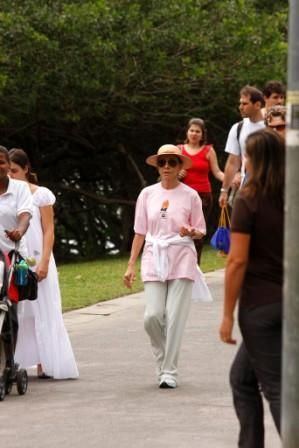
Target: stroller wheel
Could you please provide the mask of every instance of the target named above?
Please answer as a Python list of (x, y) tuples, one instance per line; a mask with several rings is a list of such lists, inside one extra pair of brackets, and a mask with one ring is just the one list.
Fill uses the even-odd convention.
[(24, 369), (19, 369), (21, 370), (17, 371), (16, 378), (17, 390), (19, 394), (19, 395), (23, 395), (26, 393), (28, 384), (28, 378), (27, 371)]
[(1, 378), (0, 381), (0, 401), (3, 401), (5, 397), (5, 385), (3, 380)]

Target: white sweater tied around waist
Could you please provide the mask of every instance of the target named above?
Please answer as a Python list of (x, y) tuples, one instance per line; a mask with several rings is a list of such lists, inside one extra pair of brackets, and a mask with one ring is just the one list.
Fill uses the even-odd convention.
[[(181, 237), (179, 234), (166, 239), (155, 238), (148, 233), (145, 239), (146, 243), (153, 246), (153, 254), (154, 268), (160, 282), (165, 282), (169, 273), (168, 250), (169, 245), (175, 245), (190, 246), (191, 249), (195, 251), (194, 241), (188, 236)], [(203, 274), (198, 265), (197, 266), (192, 293), (192, 300), (195, 301), (210, 302), (213, 300), (209, 289), (207, 285)]]

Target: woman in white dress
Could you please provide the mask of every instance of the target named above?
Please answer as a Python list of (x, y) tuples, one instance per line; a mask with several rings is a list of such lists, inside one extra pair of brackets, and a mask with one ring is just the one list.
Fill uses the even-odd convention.
[(55, 196), (49, 189), (36, 185), (36, 177), (31, 171), (31, 167), (27, 154), (21, 149), (10, 149), (9, 154), (11, 163), (10, 176), (15, 179), (24, 180), (28, 182), (33, 198), (33, 215), (26, 236), (26, 240), (29, 258), (33, 257), (36, 261), (34, 268), (39, 280), (38, 293), (38, 299), (32, 302), (28, 301), (20, 302), (18, 310), (19, 326), (19, 331), (15, 355), (16, 360), (24, 369), (37, 364), (37, 374), (39, 378), (52, 378), (56, 379), (77, 378), (79, 374), (70, 341), (64, 325), (61, 306), (61, 297), (56, 266), (52, 251), (54, 242), (54, 217), (53, 206), (55, 202)]

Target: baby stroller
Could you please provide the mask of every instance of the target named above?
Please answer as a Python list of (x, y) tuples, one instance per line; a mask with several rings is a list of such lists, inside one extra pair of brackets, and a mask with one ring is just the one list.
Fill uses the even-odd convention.
[(14, 384), (16, 384), (17, 390), (20, 395), (24, 395), (27, 391), (28, 381), (27, 371), (18, 367), (14, 360), (14, 352), (18, 326), (17, 323), (17, 313), (16, 306), (18, 299), (18, 292), (12, 281), (18, 252), (12, 251), (11, 258), (7, 257), (0, 251), (0, 365), (3, 358), (3, 351), (5, 355), (5, 361), (0, 373), (0, 401), (4, 400), (6, 394), (10, 393)]

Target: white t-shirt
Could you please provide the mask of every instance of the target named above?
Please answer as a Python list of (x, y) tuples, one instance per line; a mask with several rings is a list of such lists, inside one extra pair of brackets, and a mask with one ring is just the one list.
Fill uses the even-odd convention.
[(225, 152), (235, 155), (240, 156), (242, 161), (241, 172), (242, 176), (244, 175), (245, 167), (246, 156), (245, 151), (245, 145), (247, 137), (252, 133), (265, 127), (265, 124), (263, 120), (257, 122), (253, 122), (248, 118), (243, 118), (243, 125), (239, 137), (238, 141), (237, 134), (237, 130), (239, 122), (235, 123), (231, 128), (228, 136), (225, 148)]
[[(32, 195), (28, 185), (26, 182), (9, 178), (8, 188), (6, 192), (0, 195), (0, 250), (7, 253), (11, 250), (15, 248), (15, 243), (6, 236), (5, 230), (11, 230), (16, 228), (18, 224), (18, 216), (26, 211), (32, 216), (33, 211), (32, 202)], [(23, 255), (26, 255), (26, 251), (24, 242), (22, 237), (18, 251)]]

